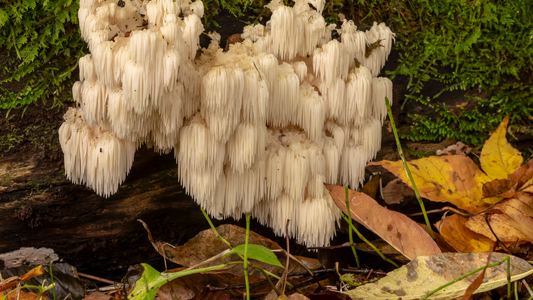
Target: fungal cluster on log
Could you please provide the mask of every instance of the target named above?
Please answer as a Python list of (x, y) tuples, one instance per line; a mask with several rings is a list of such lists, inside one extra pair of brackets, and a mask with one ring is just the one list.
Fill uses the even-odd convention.
[[(91, 53), (79, 60), (80, 79), (73, 87), (73, 98), (78, 104), (67, 112), (59, 132), (67, 177), (75, 183), (87, 185), (104, 198), (116, 193), (132, 166), (135, 152), (143, 143), (163, 154), (174, 150), (179, 172), (178, 179), (190, 195), (211, 215), (218, 218), (233, 217), (237, 219), (248, 212), (262, 223), (272, 227), (277, 234), (284, 235), (286, 220), (290, 218), (289, 235), (309, 246), (326, 246), (333, 236), (340, 214), (323, 183), (349, 185), (355, 189), (363, 182), (365, 164), (374, 158), (381, 145), (381, 126), (386, 115), (385, 96), (392, 100), (392, 83), (389, 79), (377, 77), (390, 52), (394, 35), (385, 24), (376, 24), (366, 32), (359, 31), (352, 21), (345, 21), (340, 29), (326, 23), (321, 14), (324, 0), (297, 0), (292, 8), (275, 0), (267, 6), (273, 13), (267, 25), (248, 25), (242, 34), (243, 42), (231, 45), (227, 52), (219, 47), (220, 35), (210, 32), (211, 44), (197, 56), (200, 35), (204, 30), (200, 19), (204, 9), (201, 1), (178, 0), (126, 1), (119, 5), (113, 1), (81, 0), (79, 13), (80, 29)], [(365, 47), (379, 40), (382, 46), (365, 56)], [(340, 34), (340, 41), (331, 38), (334, 29)]]

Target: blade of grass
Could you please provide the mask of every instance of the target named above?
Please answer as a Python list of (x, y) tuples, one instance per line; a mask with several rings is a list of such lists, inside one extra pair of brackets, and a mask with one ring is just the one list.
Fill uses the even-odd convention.
[[(390, 263), (397, 268), (399, 267), (396, 263), (384, 256), (381, 252), (358, 231), (353, 224), (349, 223), (350, 226), (358, 236), (358, 237), (366, 243), (373, 249), (374, 249), (382, 259)], [(341, 211), (341, 215), (346, 222), (348, 222), (349, 221), (347, 217)]]
[(349, 239), (352, 251), (354, 255), (356, 262), (357, 269), (358, 268), (360, 268), (360, 264), (355, 247), (353, 240), (352, 229), (352, 222), (348, 193), (348, 186), (345, 186), (345, 199), (348, 215), (348, 219), (347, 221), (349, 225)]
[(250, 216), (247, 212), (246, 217), (246, 235), (245, 239), (244, 260), (244, 266), (243, 264), (245, 278), (246, 290), (246, 300), (250, 300), (250, 290), (248, 274), (248, 244), (249, 240), (250, 222)]
[[(53, 273), (52, 268), (52, 261), (50, 255), (49, 257), (49, 265), (51, 280), (51, 284), (55, 286), (54, 283)], [(55, 288), (52, 289), (53, 293), (53, 299), (56, 300)]]
[(387, 105), (387, 111), (391, 124), (397, 146), (399, 154), (401, 158), (408, 177), (410, 180), (417, 199), (421, 208), (425, 221), (427, 227), (430, 235), (434, 240), (435, 237), (425, 209), (425, 207), (418, 190), (415, 182), (410, 171), (402, 149), (397, 131), (389, 102), (389, 98), (385, 97), (386, 107)]
[(485, 269), (488, 268), (500, 265), (506, 261), (507, 261), (508, 270), (507, 274), (508, 278), (508, 298), (509, 300), (511, 295), (510, 292), (511, 281), (510, 274), (510, 258), (508, 255), (507, 257), (495, 263), (481, 267), (465, 274), (435, 289), (424, 296), (421, 300), (425, 300), (426, 299), (430, 296), (443, 289), (469, 276)]

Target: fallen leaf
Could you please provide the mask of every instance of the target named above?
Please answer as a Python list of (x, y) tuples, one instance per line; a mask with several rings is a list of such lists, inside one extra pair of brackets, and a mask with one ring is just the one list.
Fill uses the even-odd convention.
[(380, 175), (377, 175), (375, 176), (365, 184), (361, 190), (361, 192), (366, 194), (372, 198), (375, 199), (380, 185)]
[(382, 198), (388, 205), (401, 203), (405, 199), (403, 198), (411, 196), (414, 197), (415, 195), (414, 190), (404, 183), (401, 179), (397, 178), (397, 179), (390, 181), (383, 190)]
[(485, 214), (475, 215), (469, 218), (465, 224), (470, 230), (483, 235), (496, 242), (495, 233), (501, 242), (512, 244), (518, 239), (520, 243), (529, 242), (533, 242), (533, 220), (531, 216), (533, 216), (533, 196), (526, 193), (517, 193), (517, 198), (509, 199), (502, 201), (491, 208), (490, 212), (487, 216), (490, 226), (494, 232), (494, 235), (485, 221)]
[(214, 266), (205, 268), (190, 270), (182, 270), (177, 272), (167, 273), (160, 273), (148, 264), (141, 264), (143, 272), (139, 278), (135, 283), (133, 288), (128, 295), (128, 300), (153, 300), (159, 289), (164, 285), (173, 280), (201, 272), (208, 272), (221, 269), (223, 265)]
[[(419, 299), (435, 289), (475, 269), (485, 266), (488, 252), (478, 253), (442, 253), (429, 256), (418, 257), (406, 265), (391, 272), (385, 277), (374, 283), (367, 284), (346, 292), (352, 299), (389, 299), (393, 298), (412, 299)], [(479, 293), (505, 285), (507, 281), (507, 263), (487, 269), (485, 277), (486, 281), (479, 286), (475, 293)], [(443, 289), (429, 297), (428, 299), (451, 299), (463, 295), (470, 284), (476, 277), (476, 273)], [(518, 280), (533, 274), (533, 268), (526, 261), (510, 255), (511, 266), (510, 271), (512, 281)], [(509, 255), (501, 253), (492, 253), (491, 264), (500, 261)]]
[(93, 292), (86, 295), (86, 297), (82, 300), (110, 300), (114, 298), (105, 293), (101, 292)]
[[(480, 170), (471, 159), (465, 156), (453, 155), (447, 156), (436, 156), (418, 159), (408, 162), (409, 168), (421, 196), (437, 202), (449, 202), (470, 213), (476, 213), (499, 201), (500, 198), (483, 198), (482, 193), (482, 188), (485, 183), (492, 180)], [(404, 168), (402, 161), (385, 161), (372, 162), (368, 165), (381, 165), (395, 175), (412, 188), (411, 182), (408, 177)]]
[[(418, 256), (435, 254), (441, 252), (437, 245), (429, 235), (415, 222), (401, 213), (389, 210), (379, 205), (376, 201), (365, 194), (349, 190), (350, 207), (352, 219), (364, 226), (375, 233), (397, 250), (411, 260)], [(347, 215), (345, 199), (345, 188), (340, 186), (325, 184), (336, 205)]]
[[(457, 300), (469, 300), (470, 298), (480, 286), (482, 283), (484, 279), (487, 268), (484, 268), (480, 273), (478, 277), (470, 284), (466, 290), (464, 295), (460, 298)], [(490, 261), (494, 248), (495, 247), (491, 247), (488, 254), (487, 261), (485, 267), (489, 266)]]
[(475, 252), (484, 252), (489, 251), (492, 240), (480, 234), (473, 232), (464, 225), (468, 219), (456, 214), (447, 217), (442, 221), (438, 222), (434, 225), (438, 228), (441, 235), (446, 242), (455, 249), (460, 252), (466, 253)]
[(533, 176), (533, 160), (530, 160), (524, 165), (519, 168), (512, 174), (508, 178), (504, 179), (496, 179), (484, 184), (483, 187), (483, 196), (485, 197), (502, 196), (500, 197), (510, 198), (514, 197), (516, 192), (520, 190), (525, 190), (529, 182)]
[[(42, 265), (38, 265), (40, 266), (27, 270), (28, 266), (19, 267), (11, 269), (5, 271), (0, 273), (2, 278), (16, 277), (20, 277), (20, 282), (24, 282), (33, 278), (37, 276), (43, 275), (45, 271)], [(3, 291), (17, 285), (18, 279), (17, 281), (14, 281), (0, 285), (0, 291)]]
[(327, 290), (322, 290), (318, 293), (309, 294), (305, 295), (311, 300), (350, 300), (351, 298), (347, 295), (343, 293)]
[[(40, 299), (39, 296), (39, 295), (35, 293), (31, 292), (26, 292), (21, 290), (20, 292), (20, 296), (18, 300), (49, 300), (49, 299), (46, 295), (42, 295)], [(7, 300), (17, 300), (16, 295), (17, 297), (17, 293), (16, 292), (12, 292), (7, 296)], [(1, 294), (0, 292), (0, 296), (4, 296)]]
[[(183, 266), (190, 267), (198, 264), (229, 249), (227, 245), (217, 238), (211, 229), (207, 229), (199, 233), (182, 246), (175, 246), (162, 242), (154, 242), (151, 236), (149, 229), (145, 226), (154, 247), (158, 252), (169, 260)], [(246, 231), (244, 228), (228, 224), (224, 224), (216, 227), (218, 233), (223, 237), (234, 247), (245, 243)], [(249, 239), (249, 244), (253, 244), (260, 245), (272, 250), (276, 250), (283, 249), (276, 243), (250, 230)], [(310, 270), (321, 268), (321, 264), (318, 260), (310, 258), (294, 256)], [(270, 272), (277, 274), (283, 271), (282, 267), (270, 265), (259, 261), (253, 261), (254, 264)], [(291, 259), (288, 272), (292, 273), (297, 272), (304, 272), (307, 270), (298, 263)], [(225, 271), (240, 275), (244, 274), (242, 266), (235, 265)], [(249, 269), (249, 274), (255, 276), (262, 278), (264, 277), (262, 273), (254, 269)], [(206, 267), (217, 265), (221, 263), (221, 260), (216, 260), (201, 266)], [(235, 261), (241, 259), (235, 254), (226, 258), (227, 262)], [(285, 261), (285, 255), (282, 253), (275, 253), (280, 261)]]
[[(192, 298), (189, 300), (230, 300), (234, 298), (230, 296), (221, 291), (212, 291), (208, 288), (206, 287)], [(178, 299), (176, 298), (172, 298), (171, 300)]]
[[(178, 278), (163, 285), (157, 293), (155, 300), (190, 299), (203, 292), (207, 286), (215, 288), (224, 288), (226, 285), (234, 288), (223, 291), (224, 293), (233, 297), (237, 297), (241, 298), (245, 291), (245, 279), (243, 275), (236, 275), (232, 273), (224, 271), (214, 271), (202, 273), (194, 274)], [(273, 288), (267, 283), (251, 289), (251, 292), (255, 293), (268, 292)], [(253, 276), (249, 276), (249, 283), (252, 285), (265, 281), (265, 279)], [(241, 286), (241, 289), (235, 289), (235, 287)]]
[(498, 128), (485, 143), (482, 150), (480, 159), (481, 167), (491, 179), (505, 179), (516, 171), (521, 165), (523, 161), (523, 157), (521, 156), (519, 151), (514, 148), (510, 145), (505, 137), (509, 119), (505, 118), (501, 123)]
[[(441, 252), (458, 252), (453, 247), (446, 242), (442, 236), (442, 235), (435, 231), (433, 231), (434, 237), (435, 237), (435, 241), (438, 246), (441, 250)], [(429, 235), (429, 231), (426, 225), (424, 224), (418, 223), (419, 226), (426, 231)]]
[[(77, 272), (74, 267), (66, 263), (54, 263), (52, 266), (52, 273), (55, 285), (55, 293), (56, 299), (63, 299), (70, 294), (69, 299), (80, 300), (85, 297), (85, 286), (77, 276)], [(51, 282), (50, 269), (47, 265), (44, 269), (41, 265), (39, 272), (35, 272), (37, 268), (32, 270), (34, 277), (25, 281), (25, 284), (38, 286), (42, 286), (44, 281), (46, 281), (45, 285), (49, 285)], [(3, 278), (14, 276), (19, 276), (24, 277), (23, 274), (29, 273), (32, 268), (27, 265), (23, 265), (16, 268), (9, 269), (0, 271)], [(53, 299), (54, 295), (53, 290), (45, 291), (45, 294), (49, 299)], [(37, 292), (36, 288), (29, 291)], [(41, 270), (44, 271), (42, 274)]]
[(298, 293), (295, 293), (293, 294), (288, 297), (287, 296), (287, 300), (310, 300), (309, 298), (303, 295)]
[(436, 151), (436, 155), (460, 155), (465, 156), (467, 152), (468, 152), (472, 149), (471, 148), (461, 142), (456, 142), (458, 143), (449, 146), (442, 150), (438, 150)]
[[(388, 258), (403, 264), (407, 263), (411, 260), (408, 259), (396, 249), (386, 242), (382, 240), (374, 240), (370, 242), (382, 253)], [(366, 252), (374, 255), (378, 255), (374, 249), (365, 243), (355, 243), (355, 249)], [(346, 244), (349, 246), (349, 243)]]

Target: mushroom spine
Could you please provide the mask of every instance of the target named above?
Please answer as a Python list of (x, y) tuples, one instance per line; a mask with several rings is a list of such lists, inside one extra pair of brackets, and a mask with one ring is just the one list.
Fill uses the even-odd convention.
[[(381, 143), (381, 126), (386, 115), (385, 96), (392, 100), (392, 81), (378, 76), (389, 54), (395, 36), (385, 24), (376, 24), (366, 32), (358, 31), (353, 21), (345, 21), (339, 29), (327, 24), (321, 14), (325, 1), (297, 0), (292, 8), (275, 0), (267, 6), (273, 13), (266, 27), (260, 24), (246, 26), (242, 35), (244, 42), (233, 44), (225, 53), (219, 46), (220, 34), (210, 33), (212, 40), (208, 48), (199, 51), (199, 36), (204, 30), (201, 21), (203, 6), (201, 1), (179, 0), (126, 1), (123, 7), (109, 1), (80, 0), (79, 18), (82, 35), (92, 53), (80, 59), (80, 80), (71, 88), (77, 105), (66, 113), (59, 134), (65, 161), (66, 176), (75, 183), (88, 185), (100, 196), (109, 197), (116, 192), (131, 168), (136, 149), (145, 142), (161, 153), (174, 152), (178, 167), (178, 179), (190, 196), (212, 216), (219, 218), (233, 217), (237, 219), (247, 212), (280, 235), (285, 235), (285, 220), (291, 219), (289, 235), (310, 246), (326, 246), (333, 236), (340, 214), (323, 183), (349, 185), (355, 189), (363, 182), (365, 164), (375, 157)], [(384, 45), (365, 56), (365, 45), (379, 41)], [(340, 40), (330, 38), (333, 30), (339, 31)]]

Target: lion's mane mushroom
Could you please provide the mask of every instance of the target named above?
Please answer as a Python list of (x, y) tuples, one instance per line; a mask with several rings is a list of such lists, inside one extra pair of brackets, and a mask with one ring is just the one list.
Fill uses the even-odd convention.
[[(250, 213), (262, 223), (271, 226), (278, 235), (285, 235), (285, 221), (290, 218), (289, 235), (310, 246), (326, 246), (335, 234), (335, 225), (339, 220), (339, 210), (324, 187), (324, 183), (349, 185), (355, 189), (363, 182), (365, 164), (375, 156), (381, 145), (381, 126), (386, 115), (385, 96), (392, 100), (392, 84), (389, 79), (377, 77), (390, 52), (394, 35), (385, 24), (376, 24), (366, 32), (359, 31), (352, 21), (345, 21), (340, 29), (326, 23), (321, 15), (324, 5), (323, 0), (297, 0), (292, 8), (276, 0), (266, 6), (272, 10), (272, 18), (267, 24), (246, 26), (242, 35), (244, 42), (233, 44), (226, 53), (219, 46), (220, 34), (208, 33), (212, 40), (208, 48), (198, 53), (199, 36), (202, 32), (203, 5), (201, 1), (175, 0), (125, 1), (121, 7), (110, 1), (80, 0), (80, 30), (92, 53), (80, 59), (80, 81), (75, 83), (72, 90), (78, 108), (68, 110), (59, 132), (67, 177), (75, 183), (84, 183), (106, 198), (115, 193), (131, 168), (135, 150), (144, 143), (165, 154), (173, 150), (178, 164), (178, 179), (188, 193), (211, 215), (218, 218), (232, 217), (239, 219), (243, 213)], [(340, 34), (340, 40), (330, 38), (334, 29)], [(374, 44), (370, 53), (366, 52), (369, 44)]]

